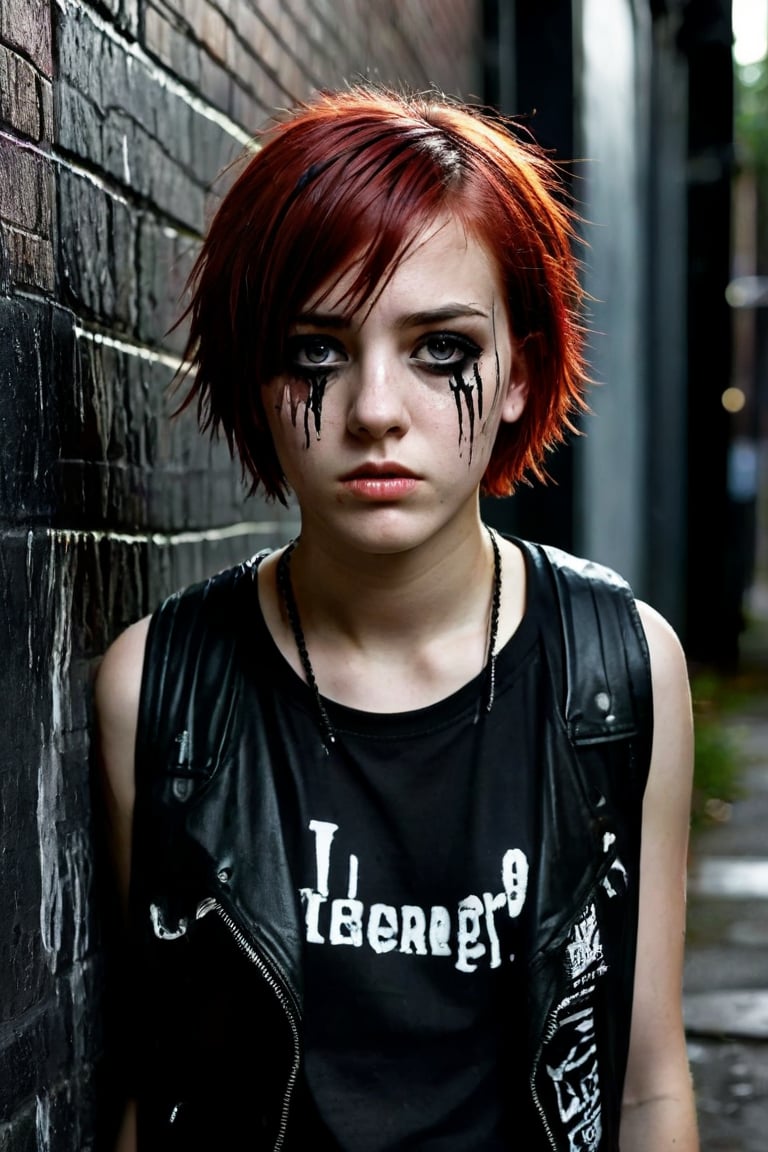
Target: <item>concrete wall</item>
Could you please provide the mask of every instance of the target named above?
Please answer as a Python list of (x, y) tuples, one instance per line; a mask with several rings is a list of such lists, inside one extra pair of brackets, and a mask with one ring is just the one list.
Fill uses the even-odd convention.
[(647, 434), (649, 468), (646, 478), (645, 528), (647, 542), (642, 593), (684, 636), (687, 568), (686, 537), (687, 397), (687, 224), (688, 167), (687, 160), (688, 102), (688, 64), (680, 48), (682, 9), (671, 4), (654, 19), (651, 76), (651, 129), (649, 178), (650, 236), (647, 289), (646, 336), (643, 342), (649, 411)]
[(293, 514), (243, 499), (238, 476), (225, 451), (201, 440), (189, 418), (170, 423), (167, 390), (176, 368), (183, 333), (167, 334), (202, 233), (223, 185), (217, 179), (273, 106), (358, 75), (441, 86), (465, 96), (478, 91), (479, 5), (475, 0), (434, 0), (371, 6), (366, 0), (2, 0), (0, 11), (0, 744), (0, 1152), (79, 1152), (102, 1147), (110, 1065), (105, 1062), (104, 983), (109, 925), (98, 905), (105, 881), (94, 821), (89, 765), (90, 685), (93, 668), (111, 638), (169, 591), (292, 532)]
[(644, 524), (639, 512), (644, 500), (646, 434), (644, 281), (648, 240), (644, 182), (648, 166), (647, 83), (645, 73), (650, 55), (648, 20), (641, 20), (645, 6), (634, 6), (631, 0), (581, 0), (576, 34), (579, 154), (587, 158), (579, 173), (584, 182), (580, 205), (589, 246), (584, 259), (584, 287), (591, 298), (589, 359), (592, 375), (599, 385), (591, 390), (590, 405), (594, 415), (582, 421), (586, 439), (578, 446), (581, 521), (579, 537), (584, 553), (621, 571), (638, 589), (643, 572)]
[(580, 167), (581, 207), (586, 220), (585, 287), (592, 298), (590, 364), (598, 384), (590, 395), (594, 415), (581, 422), (585, 435), (574, 447), (579, 550), (619, 569), (630, 579), (637, 594), (657, 606), (678, 630), (691, 662), (731, 668), (736, 663), (739, 622), (738, 572), (744, 553), (726, 503), (728, 418), (719, 399), (730, 379), (730, 318), (724, 294), (729, 275), (732, 139), (731, 3), (725, 0), (688, 4), (681, 0), (650, 4), (643, 0), (574, 0), (576, 61), (574, 83), (577, 100), (577, 152), (587, 160)]

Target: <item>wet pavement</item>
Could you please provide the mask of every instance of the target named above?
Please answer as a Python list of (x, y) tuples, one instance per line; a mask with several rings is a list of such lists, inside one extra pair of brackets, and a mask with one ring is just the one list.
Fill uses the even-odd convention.
[(725, 818), (693, 835), (690, 861), (684, 1005), (690, 1059), (696, 1094), (701, 1136), (701, 1152), (768, 1152), (768, 665), (750, 680), (751, 689), (724, 722), (730, 728), (742, 763), (739, 798), (721, 813)]

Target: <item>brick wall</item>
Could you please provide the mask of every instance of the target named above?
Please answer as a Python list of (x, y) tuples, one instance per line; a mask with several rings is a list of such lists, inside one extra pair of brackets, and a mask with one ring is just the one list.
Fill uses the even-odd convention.
[(270, 111), (313, 89), (363, 75), (474, 95), (480, 68), (479, 0), (187, 0), (3, 0), (0, 4), (0, 682), (0, 1152), (80, 1152), (105, 1146), (100, 1105), (109, 1097), (103, 1007), (110, 924), (100, 911), (103, 871), (92, 811), (89, 739), (91, 673), (110, 638), (169, 591), (292, 532), (293, 514), (255, 501), (244, 503), (238, 473), (223, 450), (200, 439), (190, 419), (168, 420), (168, 392), (184, 333), (168, 334), (191, 261), (222, 186), (217, 178)]

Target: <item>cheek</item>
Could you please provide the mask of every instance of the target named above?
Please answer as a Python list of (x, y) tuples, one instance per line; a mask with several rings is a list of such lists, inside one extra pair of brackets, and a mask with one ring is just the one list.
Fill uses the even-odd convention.
[[(269, 399), (271, 406), (270, 418), (276, 421), (279, 437), (292, 439), (292, 430), (298, 430), (305, 448), (308, 448), (313, 440), (320, 440), (323, 404), (328, 379), (328, 375), (318, 374), (310, 379), (299, 377), (286, 377), (274, 382)], [(273, 425), (273, 436), (276, 431)]]
[(449, 388), (454, 404), (458, 427), (458, 440), (459, 454), (463, 454), (464, 446), (468, 447), (468, 464), (472, 464), (476, 436), (490, 438), (495, 431), (497, 422), (495, 416), (498, 408), (500, 392), (500, 361), (495, 346), (493, 353), (462, 367), (449, 380)]
[(269, 430), (276, 450), (281, 463), (285, 464), (285, 457), (295, 456), (300, 445), (304, 439), (302, 423), (299, 414), (308, 392), (298, 381), (291, 384), (281, 381), (275, 381), (269, 385), (264, 395), (264, 407)]
[(273, 411), (280, 420), (289, 419), (295, 426), (296, 420), (296, 415), (300, 406), (308, 401), (311, 389), (309, 381), (296, 378), (284, 378), (274, 382), (270, 389), (270, 395), (269, 400)]

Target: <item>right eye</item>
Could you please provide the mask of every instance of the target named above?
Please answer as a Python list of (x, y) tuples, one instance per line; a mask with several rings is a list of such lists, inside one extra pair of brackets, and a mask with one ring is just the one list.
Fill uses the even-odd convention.
[(343, 347), (336, 341), (326, 336), (302, 335), (297, 335), (289, 338), (288, 343), (288, 363), (290, 368), (294, 370), (305, 370), (329, 369), (347, 361), (347, 357)]

